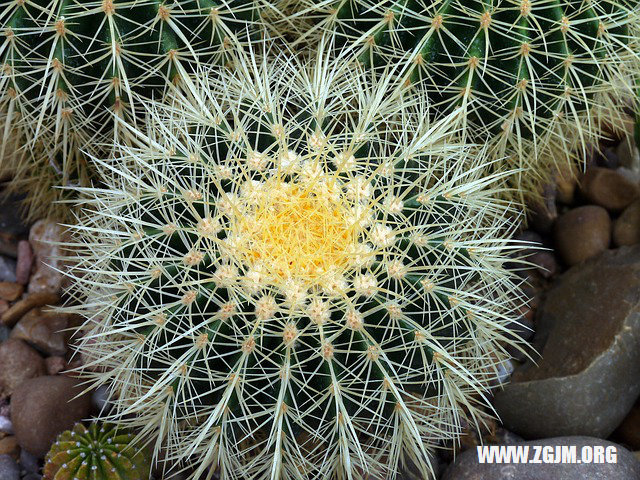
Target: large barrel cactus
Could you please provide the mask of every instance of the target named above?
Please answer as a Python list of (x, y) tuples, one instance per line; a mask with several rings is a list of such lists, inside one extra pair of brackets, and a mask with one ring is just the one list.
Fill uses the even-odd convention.
[(109, 419), (139, 429), (141, 438), (158, 438), (156, 448), (167, 461), (190, 460), (197, 468), (193, 478), (210, 478), (216, 468), (224, 479), (342, 479), (395, 478), (402, 464), (411, 461), (424, 479), (430, 476), (429, 452), (442, 441), (458, 437), (462, 418), (481, 424), (485, 419), (486, 396), (507, 357), (508, 323), (516, 318), (521, 297), (511, 275), (502, 267), (514, 245), (507, 240), (512, 226), (512, 208), (497, 198), (496, 178), (482, 177), (483, 152), (450, 141), (448, 121), (430, 125), (423, 97), (393, 97), (385, 79), (375, 81), (365, 69), (336, 65), (321, 55), (307, 62), (278, 56), (273, 60), (242, 60), (236, 69), (203, 76), (189, 96), (176, 91), (169, 106), (153, 105), (149, 129), (135, 148), (123, 146), (119, 159), (98, 163), (107, 188), (85, 190), (85, 213), (78, 219), (74, 293), (87, 301), (75, 310), (86, 316), (80, 348), (89, 381), (112, 384), (114, 409)]
[[(198, 63), (223, 63), (229, 61), (229, 53), (247, 40), (247, 32), (253, 31), (261, 16), (275, 11), (275, 3), (261, 0), (167, 0), (0, 0), (0, 110), (5, 112), (5, 124), (0, 125), (1, 140), (5, 141), (13, 128), (22, 128), (25, 134), (26, 149), (31, 151), (28, 167), (11, 165), (0, 158), (0, 168), (21, 167), (17, 171), (19, 189), (27, 192), (52, 187), (47, 178), (54, 174), (58, 180), (52, 184), (64, 186), (82, 184), (87, 176), (83, 152), (104, 155), (115, 140), (127, 137), (125, 128), (118, 120), (134, 123), (144, 109), (140, 104), (147, 99), (161, 96), (168, 82), (180, 83), (188, 89), (188, 75)], [(28, 205), (32, 217), (42, 214), (52, 205), (49, 199), (32, 194)]]
[(359, 59), (366, 65), (385, 65), (399, 61), (407, 65), (407, 83), (425, 87), (436, 110), (447, 113), (463, 106), (462, 122), (478, 141), (488, 141), (496, 158), (504, 158), (514, 166), (531, 167), (515, 185), (531, 191), (553, 164), (576, 155), (584, 159), (584, 149), (604, 134), (622, 133), (624, 101), (634, 100), (633, 86), (640, 73), (640, 1), (630, 0), (327, 0), (321, 2), (299, 0), (297, 17), (318, 22), (316, 29), (306, 27), (305, 32), (325, 30), (338, 35), (342, 42), (353, 46)]

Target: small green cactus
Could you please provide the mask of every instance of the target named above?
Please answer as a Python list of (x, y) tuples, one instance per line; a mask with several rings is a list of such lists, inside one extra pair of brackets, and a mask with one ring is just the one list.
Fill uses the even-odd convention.
[(498, 178), (482, 177), (483, 152), (454, 142), (447, 121), (431, 125), (423, 97), (392, 96), (388, 78), (376, 79), (354, 64), (336, 64), (320, 50), (317, 58), (296, 61), (285, 55), (268, 61), (259, 56), (240, 61), (236, 70), (202, 76), (190, 96), (175, 92), (167, 105), (153, 104), (148, 131), (138, 133), (144, 144), (135, 148), (123, 146), (119, 157), (98, 163), (106, 187), (88, 190), (77, 228), (73, 292), (88, 302), (70, 309), (87, 317), (79, 350), (86, 362), (85, 378), (96, 384), (110, 383), (115, 386), (113, 418), (157, 439), (156, 453), (163, 447), (167, 461), (190, 461), (196, 468), (193, 479), (217, 466), (223, 479), (334, 479), (394, 478), (405, 459), (411, 459), (425, 479), (431, 474), (429, 451), (442, 441), (459, 436), (461, 418), (481, 424), (487, 416), (482, 407), (506, 357), (506, 324), (516, 317), (520, 300), (513, 276), (502, 267), (514, 245), (507, 239), (513, 226), (511, 205), (496, 198)]
[(551, 166), (576, 156), (583, 159), (586, 145), (595, 144), (604, 131), (624, 132), (623, 104), (633, 96), (634, 81), (640, 77), (640, 2), (635, 0), (359, 0), (298, 0), (298, 17), (320, 23), (315, 30), (306, 25), (306, 31), (324, 31), (337, 36), (353, 47), (360, 61), (367, 65), (384, 65), (402, 61), (407, 67), (406, 80), (409, 84), (424, 87), (437, 111), (448, 113), (462, 106), (461, 123), (477, 142), (487, 142), (495, 158), (504, 158), (505, 163), (496, 165), (529, 168), (518, 176), (515, 187), (531, 191), (545, 178)]
[(82, 423), (75, 424), (72, 430), (68, 430), (60, 434), (45, 458), (45, 463), (43, 471), (43, 480), (148, 480), (150, 475), (150, 457), (149, 452), (135, 447), (132, 443), (133, 435), (118, 429), (115, 425), (107, 424), (100, 424), (93, 422), (88, 428)]
[[(0, 126), (0, 141), (6, 141), (8, 133), (14, 126), (24, 131), (28, 165), (14, 169), (17, 179), (16, 188), (26, 192), (59, 186), (88, 185), (84, 153), (106, 157), (115, 140), (127, 141), (127, 130), (121, 122), (137, 123), (144, 110), (141, 104), (147, 99), (161, 96), (170, 82), (189, 89), (188, 75), (198, 64), (225, 63), (230, 61), (232, 52), (248, 40), (245, 32), (259, 24), (260, 15), (275, 11), (275, 6), (265, 0), (235, 0), (227, 1), (205, 0), (0, 0), (0, 110), (5, 112), (5, 124)], [(29, 217), (36, 217), (51, 208), (52, 204), (37, 196), (27, 203)], [(0, 169), (10, 166), (0, 158)], [(53, 176), (58, 180), (52, 184), (47, 180)]]

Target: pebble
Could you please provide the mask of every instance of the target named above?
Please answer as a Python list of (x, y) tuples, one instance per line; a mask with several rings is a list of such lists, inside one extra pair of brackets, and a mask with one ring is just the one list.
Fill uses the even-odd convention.
[(560, 216), (556, 224), (554, 235), (556, 249), (566, 264), (570, 266), (575, 265), (598, 255), (609, 247), (611, 236), (611, 221), (609, 215), (605, 209), (598, 206), (590, 205), (576, 208), (569, 211)]
[[(614, 169), (618, 167), (620, 163), (620, 159), (616, 151), (612, 147), (608, 147), (597, 158), (596, 164), (598, 166), (610, 169)], [(592, 166), (588, 166), (588, 168), (592, 168)]]
[(13, 429), (13, 425), (9, 417), (4, 414), (0, 415), (0, 432), (8, 434), (12, 434), (14, 433)]
[(111, 409), (112, 405), (109, 400), (110, 396), (109, 389), (107, 385), (102, 385), (97, 387), (92, 394), (92, 404), (95, 411), (100, 412), (107, 412)]
[(533, 336), (535, 327), (532, 321), (524, 316), (517, 321), (510, 321), (506, 326), (510, 333), (505, 334), (506, 338), (519, 341), (517, 342), (527, 341)]
[(45, 371), (45, 364), (43, 358), (31, 347), (21, 340), (11, 338), (0, 344), (0, 396), (10, 396), (15, 389), (25, 381), (31, 378), (44, 375)]
[(20, 480), (20, 470), (15, 460), (9, 455), (3, 454), (5, 455), (0, 455), (0, 480)]
[(556, 198), (557, 202), (567, 205), (573, 204), (575, 193), (577, 186), (577, 178), (575, 170), (570, 164), (564, 163), (558, 166), (558, 169), (555, 175), (556, 193)]
[(59, 433), (72, 427), (74, 423), (88, 416), (91, 405), (91, 396), (87, 392), (76, 398), (83, 388), (79, 380), (66, 376), (43, 376), (25, 381), (13, 392), (12, 401), (11, 418), (13, 423), (15, 434), (22, 448), (39, 457), (44, 456)]
[(15, 268), (15, 274), (16, 282), (22, 285), (27, 285), (30, 277), (33, 263), (33, 252), (30, 244), (27, 240), (22, 240), (18, 243), (17, 256), (17, 262)]
[(613, 231), (613, 241), (616, 246), (632, 245), (640, 242), (640, 199), (635, 201), (624, 210), (618, 219), (614, 222)]
[(522, 241), (520, 250), (518, 252), (518, 256), (527, 257), (533, 254), (538, 251), (543, 241), (542, 236), (538, 233), (532, 230), (524, 230), (513, 237), (513, 239), (521, 243)]
[(543, 234), (551, 232), (554, 224), (558, 216), (558, 212), (556, 206), (556, 195), (555, 184), (548, 184), (543, 187), (542, 195), (541, 198), (534, 202), (530, 209), (529, 218), (531, 227), (536, 231)]
[(64, 357), (60, 356), (50, 356), (45, 359), (45, 363), (47, 375), (57, 375), (67, 367), (67, 363)]
[(637, 146), (633, 143), (632, 138), (627, 137), (621, 141), (616, 150), (617, 153), (620, 159), (620, 164), (628, 168), (635, 169), (640, 169), (640, 154)]
[(626, 416), (640, 393), (640, 278), (640, 245), (608, 251), (596, 259), (571, 268), (560, 277), (547, 295), (538, 312), (534, 344), (541, 356), (536, 363), (530, 361), (515, 369), (511, 383), (495, 394), (494, 407), (506, 428), (525, 438), (541, 438), (566, 435), (585, 435), (607, 438)]
[(623, 176), (628, 180), (633, 183), (638, 184), (640, 185), (640, 171), (632, 170), (629, 169), (625, 167), (619, 167), (616, 171)]
[(603, 454), (607, 447), (615, 447), (616, 463), (583, 463), (579, 464), (553, 463), (479, 463), (477, 449), (470, 449), (460, 454), (444, 473), (441, 480), (615, 480), (635, 480), (640, 478), (640, 463), (631, 452), (619, 445), (602, 439), (583, 436), (564, 436), (520, 443), (515, 445), (529, 446), (529, 459), (533, 459), (534, 451), (533, 445), (542, 447), (569, 446), (576, 446), (576, 459), (581, 459), (582, 448), (586, 446), (593, 447), (603, 447)]
[(35, 473), (29, 473), (24, 476), (23, 476), (21, 480), (42, 480), (43, 478), (43, 476), (39, 474)]
[(11, 456), (15, 460), (19, 460), (20, 450), (16, 437), (11, 435), (0, 439), (0, 455), (7, 455)]
[(587, 170), (581, 181), (581, 191), (584, 197), (591, 203), (603, 207), (612, 212), (619, 212), (640, 196), (640, 187), (626, 178), (615, 170), (598, 167), (594, 167)]
[(11, 338), (17, 338), (23, 340), (39, 350), (49, 355), (65, 355), (67, 348), (68, 332), (62, 332), (68, 325), (68, 320), (66, 316), (52, 312), (43, 312), (41, 308), (34, 308), (22, 317), (14, 327), (11, 334)]
[(63, 266), (63, 262), (59, 257), (64, 254), (63, 247), (57, 243), (67, 240), (66, 229), (54, 221), (44, 220), (39, 220), (32, 226), (29, 234), (29, 238), (36, 260), (36, 266), (29, 282), (28, 290), (30, 293), (43, 292), (57, 294), (61, 292), (65, 278), (63, 274), (59, 272)]
[(508, 359), (498, 364), (496, 371), (496, 381), (495, 383), (500, 385), (508, 382), (514, 370), (514, 362)]
[(20, 300), (10, 307), (0, 318), (0, 324), (10, 327), (14, 326), (20, 318), (32, 309), (38, 307), (49, 305), (57, 305), (60, 301), (60, 297), (56, 294), (44, 292), (32, 293)]
[(17, 300), (21, 296), (24, 291), (24, 287), (18, 283), (8, 282), (0, 282), (0, 299), (12, 302)]
[(31, 473), (37, 473), (40, 469), (39, 461), (37, 457), (27, 451), (22, 449), (20, 453), (20, 457), (19, 462), (21, 466), (26, 472)]
[(0, 255), (0, 281), (17, 282), (16, 271), (16, 261), (12, 259)]
[(543, 277), (547, 279), (553, 277), (557, 273), (558, 269), (558, 265), (555, 258), (553, 252), (541, 250), (543, 251), (536, 251), (534, 254), (527, 258), (527, 260), (536, 266), (536, 271)]

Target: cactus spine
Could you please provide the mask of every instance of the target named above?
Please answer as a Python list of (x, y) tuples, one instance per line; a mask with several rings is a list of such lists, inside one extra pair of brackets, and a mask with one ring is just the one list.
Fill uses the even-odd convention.
[(511, 245), (508, 241), (510, 206), (496, 198), (496, 178), (482, 177), (483, 153), (450, 141), (449, 123), (430, 124), (422, 97), (393, 97), (389, 76), (373, 81), (367, 72), (328, 60), (322, 51), (308, 62), (278, 55), (274, 60), (241, 59), (235, 72), (217, 70), (201, 80), (192, 97), (174, 91), (170, 106), (155, 105), (143, 147), (123, 147), (120, 158), (99, 164), (107, 187), (86, 192), (88, 210), (77, 228), (80, 259), (73, 271), (76, 291), (89, 301), (77, 310), (87, 318), (83, 343), (78, 348), (87, 361), (87, 379), (116, 386), (112, 420), (141, 429), (141, 435), (157, 435), (169, 461), (188, 459), (198, 467), (193, 479), (216, 466), (224, 479), (363, 479), (375, 474), (394, 479), (403, 460), (411, 458), (425, 479), (430, 475), (429, 451), (440, 442), (458, 436), (461, 417), (482, 423), (486, 395), (507, 355), (502, 345), (506, 323), (514, 318), (519, 303), (518, 290), (502, 264)]
[(462, 123), (478, 142), (488, 141), (495, 157), (529, 169), (514, 186), (532, 191), (553, 164), (576, 155), (582, 157), (588, 143), (596, 143), (603, 131), (623, 132), (622, 102), (633, 98), (634, 81), (640, 77), (640, 4), (637, 0), (469, 0), (396, 0), (388, 1), (358, 0), (333, 0), (314, 2), (302, 0), (298, 6), (298, 18), (318, 20), (324, 30), (341, 37), (354, 47), (359, 59), (367, 65), (385, 65), (390, 62), (404, 62), (407, 66), (407, 82), (424, 87), (437, 110), (448, 113), (463, 105)]
[[(29, 166), (15, 168), (19, 187), (28, 181), (49, 189), (52, 185), (46, 179), (52, 175), (59, 179), (52, 184), (64, 186), (82, 184), (88, 175), (83, 153), (105, 156), (115, 140), (126, 140), (126, 131), (120, 122), (136, 123), (144, 109), (140, 104), (150, 98), (161, 96), (169, 81), (188, 87), (188, 75), (199, 62), (210, 64), (228, 61), (230, 52), (246, 40), (245, 30), (255, 25), (267, 2), (262, 1), (168, 0), (0, 0), (0, 108), (5, 114), (3, 142), (7, 140), (9, 131), (14, 127), (25, 131), (26, 151), (31, 152)], [(31, 218), (42, 214), (43, 198), (35, 197), (28, 204)], [(4, 163), (3, 169), (15, 167)]]

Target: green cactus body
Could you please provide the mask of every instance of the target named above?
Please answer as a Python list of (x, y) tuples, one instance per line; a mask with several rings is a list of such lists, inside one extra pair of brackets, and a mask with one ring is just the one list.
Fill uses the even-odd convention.
[(44, 480), (148, 480), (150, 473), (150, 457), (148, 452), (138, 449), (132, 445), (133, 435), (120, 431), (113, 425), (92, 423), (88, 428), (81, 423), (77, 423), (72, 430), (66, 431), (59, 435), (46, 457), (43, 473)]
[(384, 66), (400, 61), (408, 63), (407, 81), (425, 86), (438, 111), (449, 112), (460, 106), (464, 107), (463, 121), (473, 126), (470, 130), (478, 141), (487, 141), (496, 151), (497, 156), (516, 156), (524, 167), (533, 166), (534, 176), (544, 177), (544, 164), (550, 157), (567, 158), (574, 149), (596, 141), (601, 132), (602, 121), (614, 126), (614, 130), (624, 131), (619, 100), (633, 98), (633, 85), (640, 72), (638, 36), (640, 29), (640, 4), (635, 0), (540, 0), (455, 1), (399, 0), (382, 2), (363, 0), (334, 0), (308, 6), (313, 10), (326, 11), (325, 28), (356, 45), (360, 61), (368, 65)]
[(175, 93), (168, 106), (155, 105), (145, 148), (124, 148), (121, 158), (100, 165), (111, 180), (104, 190), (95, 190), (84, 205), (96, 205), (79, 226), (81, 256), (75, 287), (91, 300), (81, 311), (88, 319), (81, 351), (88, 366), (101, 368), (85, 373), (97, 383), (114, 382), (116, 419), (141, 428), (141, 435), (158, 435), (169, 460), (190, 460), (198, 467), (193, 479), (217, 465), (223, 478), (283, 479), (395, 477), (404, 458), (411, 458), (425, 479), (430, 475), (429, 451), (442, 440), (457, 437), (461, 415), (479, 423), (485, 417), (479, 405), (506, 356), (498, 342), (519, 301), (515, 285), (502, 267), (510, 207), (494, 198), (495, 178), (480, 178), (482, 155), (450, 141), (449, 123), (429, 125), (421, 98), (395, 97), (361, 70), (316, 59), (307, 64), (282, 57), (272, 61), (244, 60), (233, 73), (216, 71), (202, 80), (194, 97)]
[[(261, 0), (220, 2), (211, 0), (164, 1), (154, 0), (106, 0), (90, 1), (68, 0), (1, 0), (0, 5), (0, 66), (0, 107), (7, 113), (5, 121), (26, 131), (27, 150), (41, 143), (46, 155), (33, 155), (27, 178), (37, 183), (44, 169), (52, 169), (58, 178), (57, 185), (83, 184), (87, 173), (81, 152), (104, 157), (116, 139), (127, 136), (127, 129), (118, 120), (135, 124), (144, 110), (140, 103), (148, 99), (161, 97), (170, 81), (188, 89), (188, 74), (193, 72), (198, 64), (227, 63), (232, 50), (247, 40), (246, 31), (255, 26), (264, 7)], [(33, 206), (36, 210), (42, 199), (34, 199)]]

